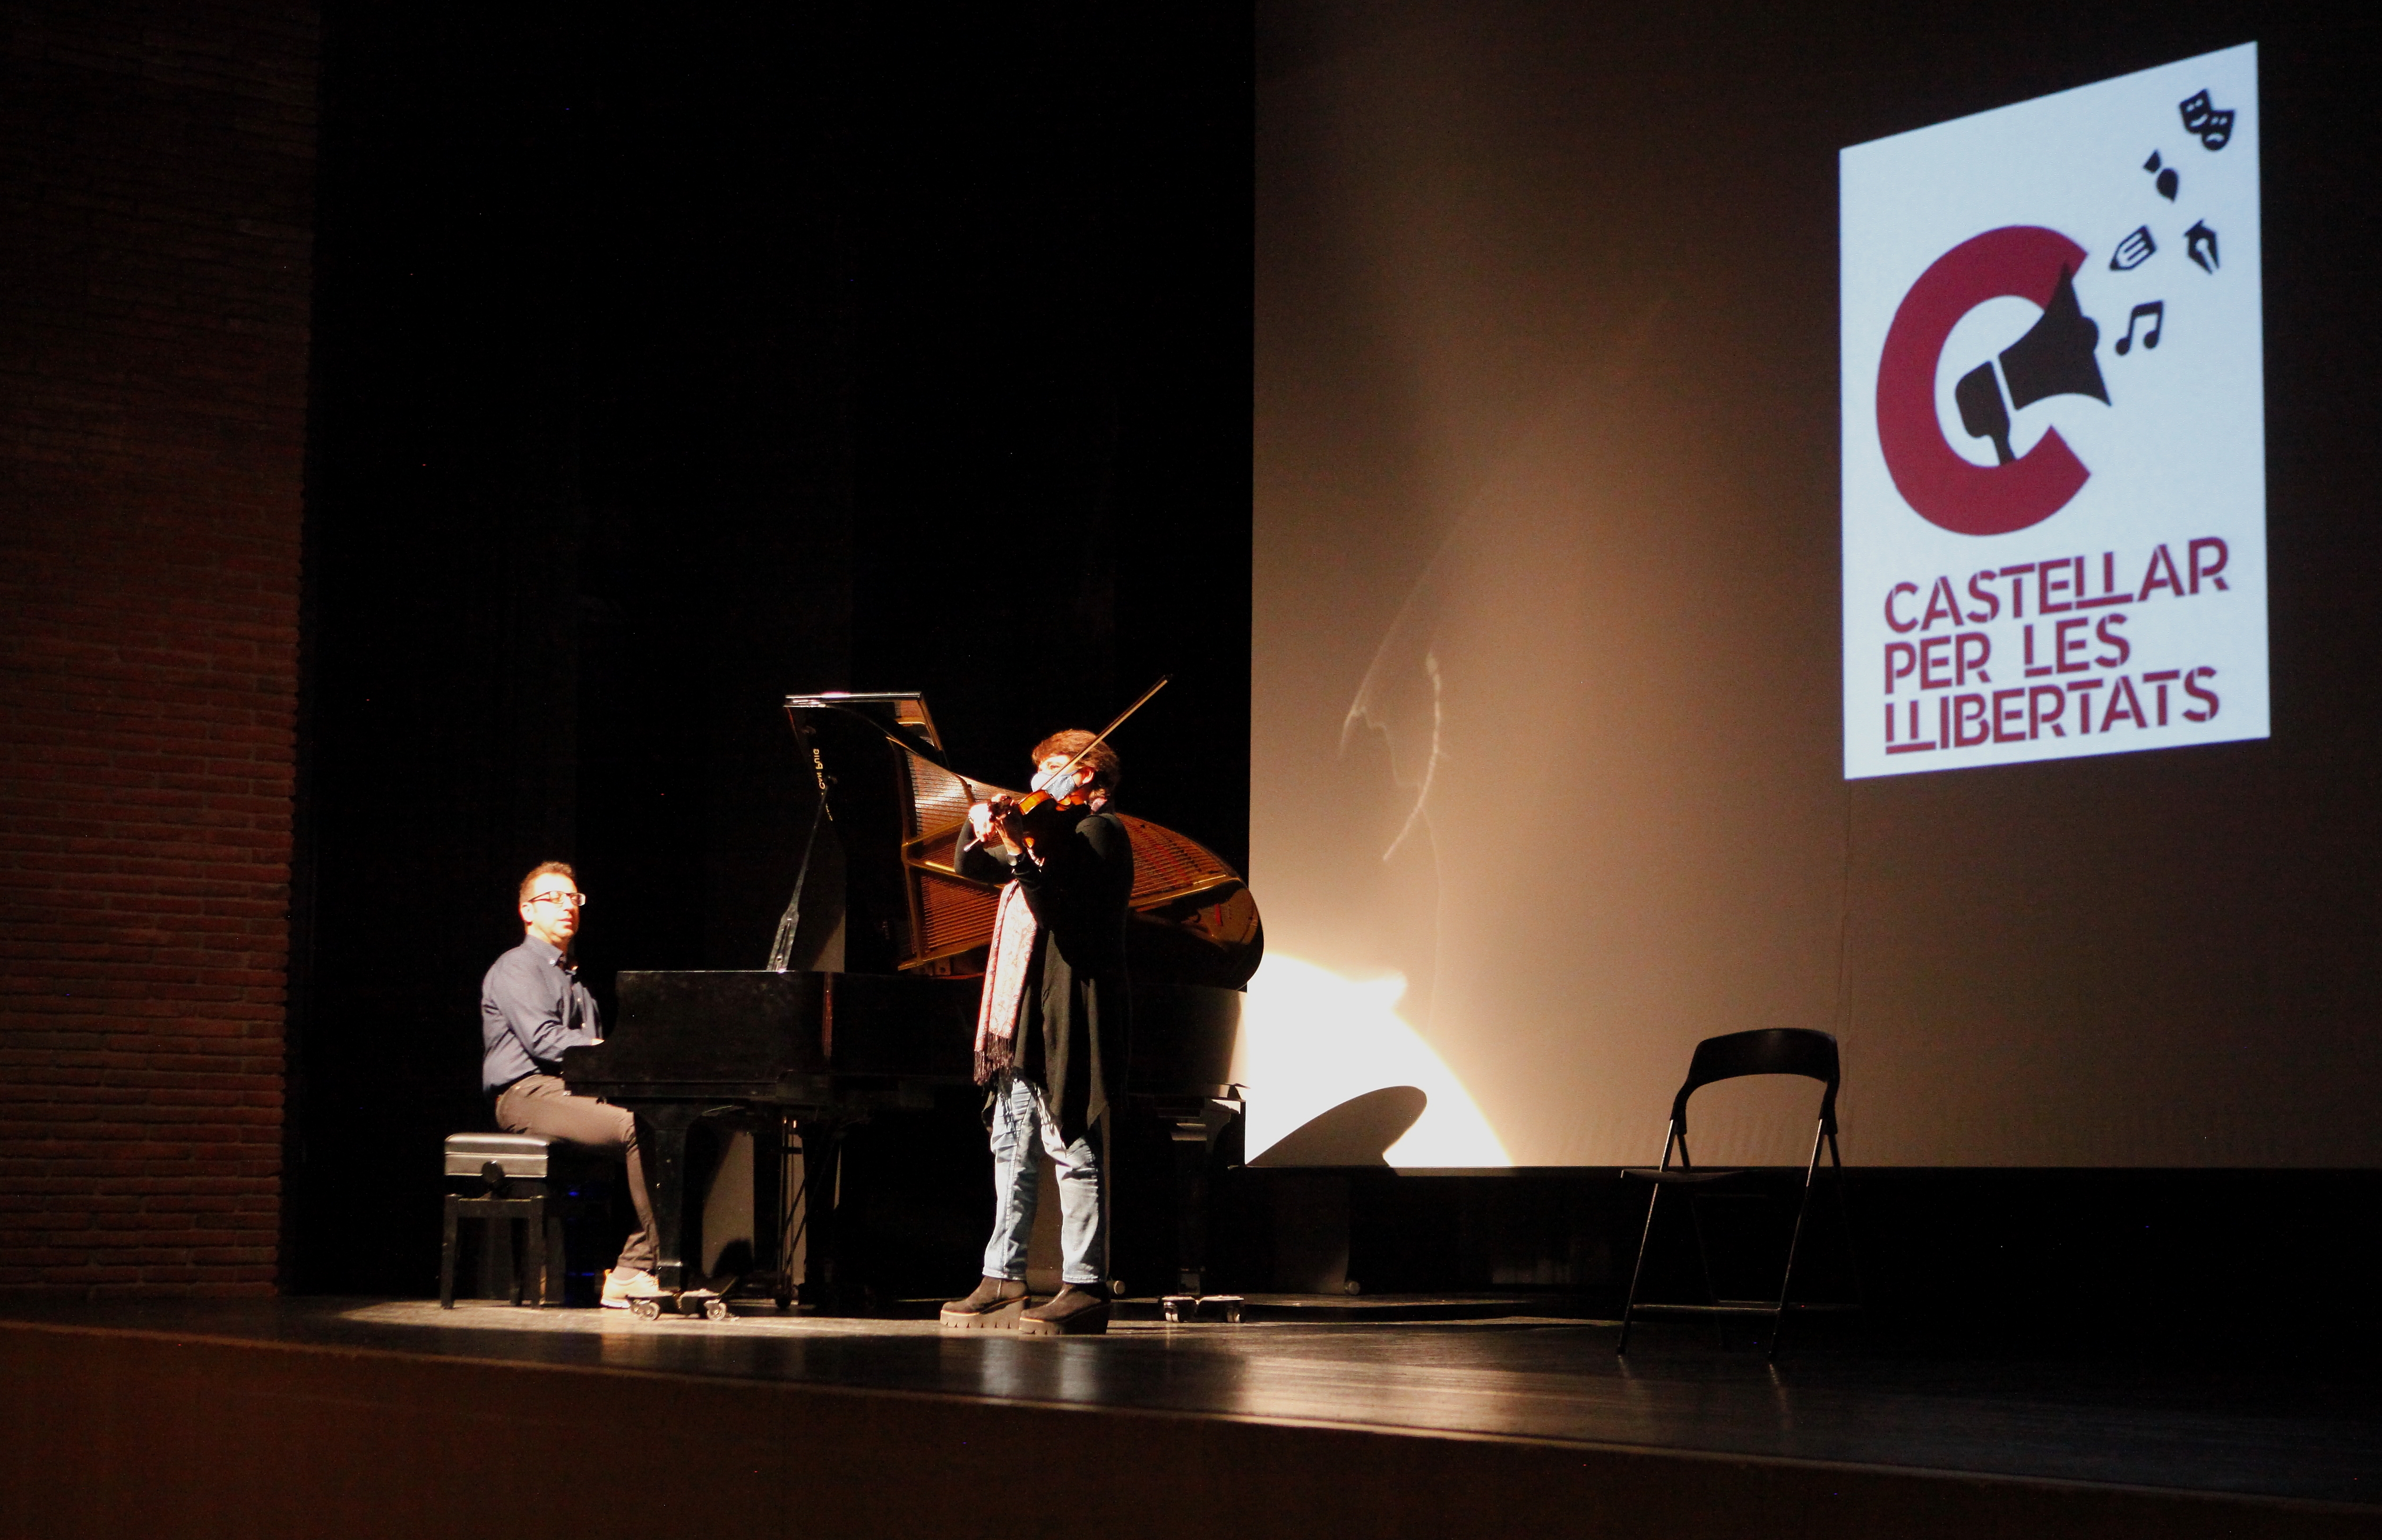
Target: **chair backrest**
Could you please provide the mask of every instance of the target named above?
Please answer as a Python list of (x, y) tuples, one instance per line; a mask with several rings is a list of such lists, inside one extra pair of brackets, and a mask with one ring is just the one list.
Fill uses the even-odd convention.
[(1687, 1103), (1696, 1090), (1714, 1082), (1750, 1075), (1788, 1073), (1819, 1080), (1824, 1084), (1819, 1116), (1823, 1127), (1835, 1129), (1835, 1103), (1840, 1078), (1838, 1049), (1834, 1035), (1815, 1029), (1783, 1028), (1750, 1030), (1706, 1039), (1697, 1045), (1686, 1080), (1676, 1096), (1671, 1116), (1674, 1128), (1684, 1132)]

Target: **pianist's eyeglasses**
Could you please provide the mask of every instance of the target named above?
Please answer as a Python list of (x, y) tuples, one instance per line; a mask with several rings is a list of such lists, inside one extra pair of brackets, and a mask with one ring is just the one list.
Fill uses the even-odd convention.
[(541, 893), (534, 895), (530, 901), (534, 903), (544, 903), (572, 907), (584, 907), (588, 901), (586, 894), (572, 892)]

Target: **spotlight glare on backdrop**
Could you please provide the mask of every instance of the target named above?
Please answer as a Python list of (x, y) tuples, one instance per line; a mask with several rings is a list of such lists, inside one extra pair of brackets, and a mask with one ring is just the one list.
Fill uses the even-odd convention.
[(1269, 955), (1248, 986), (1234, 1078), (1248, 1088), (1247, 1146), (1252, 1159), (1320, 1115), (1359, 1096), (1389, 1087), (1412, 1086), (1429, 1098), (1421, 1115), (1382, 1157), (1395, 1167), (1503, 1166), (1512, 1163), (1501, 1141), (1461, 1081), (1396, 1009), (1407, 988), (1402, 975), (1354, 981), (1295, 957), (1275, 954)]

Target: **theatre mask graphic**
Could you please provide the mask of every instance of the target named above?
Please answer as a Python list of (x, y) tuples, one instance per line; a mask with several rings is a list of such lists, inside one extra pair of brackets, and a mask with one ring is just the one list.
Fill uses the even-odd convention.
[(1840, 157), (1845, 774), (1856, 778), (2255, 739), (2268, 735), (2256, 55), (2247, 44), (1844, 150)]

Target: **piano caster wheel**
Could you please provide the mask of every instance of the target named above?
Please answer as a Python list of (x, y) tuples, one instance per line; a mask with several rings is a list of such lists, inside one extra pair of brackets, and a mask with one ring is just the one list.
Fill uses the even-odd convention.
[(1195, 1318), (1198, 1302), (1196, 1296), (1166, 1296), (1161, 1302), (1163, 1318), (1169, 1324), (1179, 1324)]
[(733, 1319), (733, 1313), (728, 1302), (722, 1299), (715, 1298), (705, 1301), (704, 1312), (706, 1319), (717, 1324)]
[(1241, 1299), (1231, 1299), (1222, 1305), (1223, 1319), (1227, 1324), (1237, 1324), (1242, 1322), (1245, 1305)]
[(661, 1309), (661, 1301), (657, 1299), (636, 1299), (630, 1301), (632, 1312), (639, 1320), (650, 1322), (658, 1320)]

